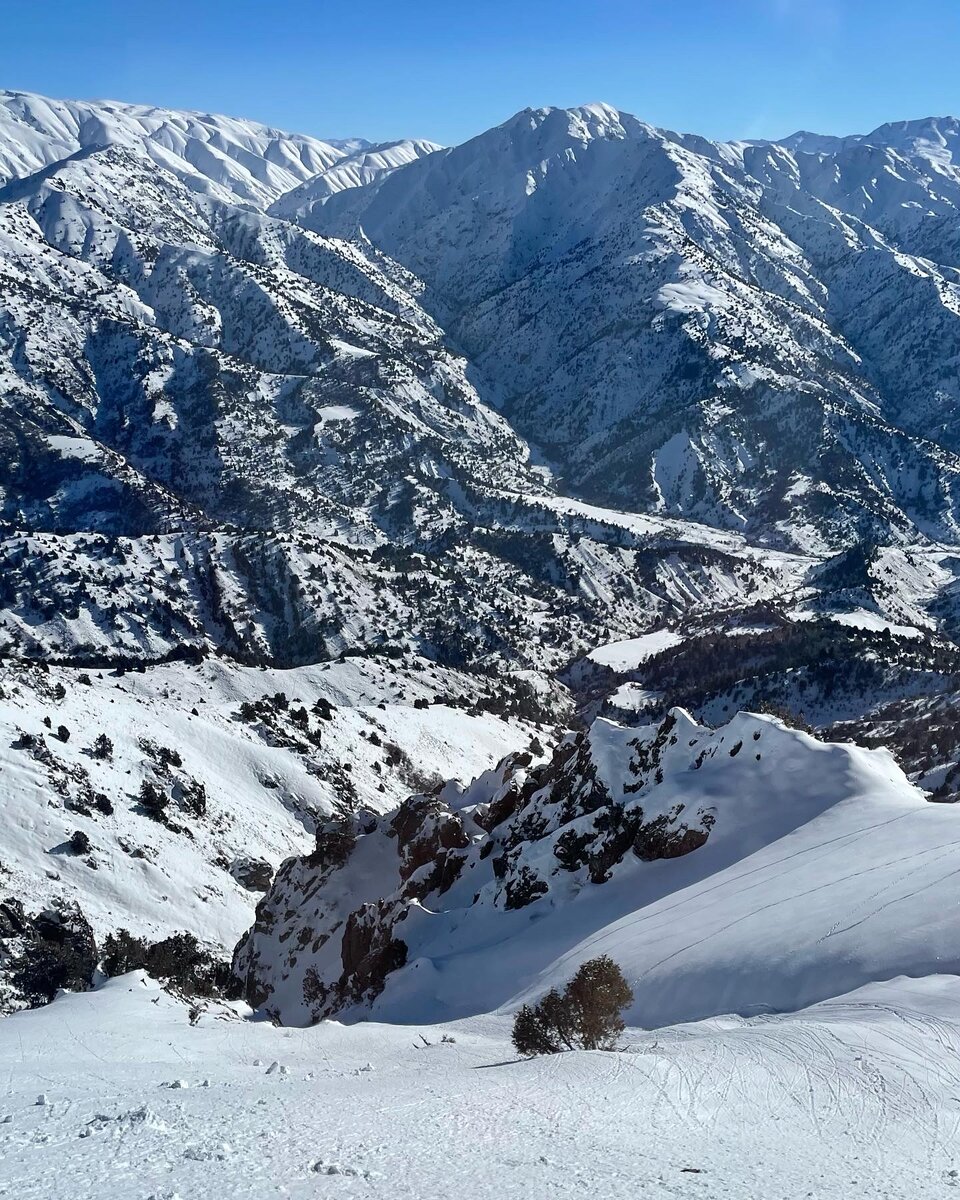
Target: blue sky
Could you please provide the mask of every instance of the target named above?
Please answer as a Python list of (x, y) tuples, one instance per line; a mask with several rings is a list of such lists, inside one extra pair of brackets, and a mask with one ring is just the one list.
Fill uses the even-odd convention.
[(960, 0), (594, 0), (471, 0), (364, 0), (312, 3), (254, 0), (161, 3), (138, 0), (0, 0), (0, 86), (68, 97), (104, 97), (242, 115), (318, 136), (425, 137), (448, 143), (465, 139), (527, 106), (608, 101), (654, 123), (722, 138), (784, 135), (800, 127), (834, 133), (865, 131), (886, 120), (960, 112)]

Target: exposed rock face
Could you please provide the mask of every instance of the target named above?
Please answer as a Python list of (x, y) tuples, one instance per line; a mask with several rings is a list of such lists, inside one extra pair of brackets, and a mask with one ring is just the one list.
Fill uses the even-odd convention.
[(249, 890), (263, 892), (268, 890), (273, 879), (273, 868), (266, 860), (246, 857), (242, 857), (235, 860), (231, 865), (231, 873), (240, 884)]
[(437, 796), (429, 797), (412, 797), (402, 805), (390, 823), (391, 830), (396, 835), (401, 862), (400, 877), (409, 894), (445, 891), (456, 878), (466, 857), (455, 852), (464, 850), (470, 842), (459, 814), (452, 812)]
[(349, 999), (358, 1000), (374, 998), (382, 991), (387, 975), (403, 966), (407, 959), (407, 947), (401, 940), (389, 936), (388, 905), (380, 902), (363, 906), (348, 917), (341, 945), (342, 976), (330, 1000), (334, 1003), (341, 1003)]
[(78, 905), (65, 903), (33, 915), (27, 914), (19, 899), (0, 900), (0, 1012), (43, 1005), (52, 1000), (59, 989), (85, 990), (90, 987), (99, 958), (92, 928)]
[[(566, 737), (547, 758), (526, 752), (511, 756), (465, 790), (451, 784), (428, 796), (411, 796), (393, 815), (355, 818), (349, 833), (322, 831), (319, 841), (327, 849), (310, 859), (286, 862), (258, 910), (257, 924), (237, 949), (235, 971), (247, 981), (248, 998), (290, 1022), (303, 1022), (368, 1008), (382, 994), (392, 975), (414, 966), (420, 944), (436, 913), (455, 922), (499, 922), (543, 904), (564, 904), (583, 888), (606, 883), (629, 864), (681, 857), (705, 845), (717, 815), (712, 803), (676, 801), (676, 791), (664, 784), (682, 757), (685, 770), (696, 769), (693, 745), (701, 742), (700, 765), (717, 750), (716, 737), (695, 726), (685, 714), (671, 714), (660, 725), (638, 730), (599, 720), (590, 731)], [(681, 728), (688, 738), (692, 745), (680, 748)]]

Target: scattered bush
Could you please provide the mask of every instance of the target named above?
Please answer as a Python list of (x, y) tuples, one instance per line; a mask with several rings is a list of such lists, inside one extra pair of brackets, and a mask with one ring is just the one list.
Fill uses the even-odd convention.
[(516, 1016), (512, 1038), (515, 1049), (524, 1057), (556, 1053), (572, 1049), (614, 1050), (624, 1027), (622, 1012), (633, 1000), (633, 993), (617, 964), (605, 954), (584, 963), (562, 992), (552, 988), (535, 1006), (525, 1005)]
[(169, 804), (169, 798), (166, 794), (157, 784), (150, 780), (144, 780), (141, 786), (139, 794), (139, 800), (146, 813), (153, 819), (161, 823), (166, 821), (166, 810)]
[(218, 959), (202, 947), (194, 935), (183, 932), (151, 944), (122, 928), (115, 934), (108, 935), (103, 944), (102, 968), (107, 975), (115, 976), (139, 969), (190, 997), (220, 997), (237, 1000), (241, 993), (241, 988), (228, 963)]
[(182, 759), (179, 752), (171, 748), (163, 746), (157, 746), (156, 751), (156, 760), (161, 767), (166, 768), (172, 766), (177, 768), (182, 767)]
[(96, 738), (91, 749), (91, 754), (95, 759), (107, 761), (112, 760), (114, 749), (112, 741), (105, 733), (101, 733)]
[(207, 808), (207, 799), (205, 787), (199, 780), (191, 779), (179, 789), (178, 800), (182, 808), (198, 817), (205, 816)]
[(90, 840), (87, 834), (81, 830), (76, 830), (71, 836), (69, 843), (72, 851), (76, 854), (80, 855), (88, 853), (91, 848)]
[(120, 929), (114, 934), (109, 934), (104, 941), (103, 946), (102, 968), (107, 975), (112, 977), (124, 974), (136, 969), (144, 969), (148, 943), (130, 934), (127, 929)]

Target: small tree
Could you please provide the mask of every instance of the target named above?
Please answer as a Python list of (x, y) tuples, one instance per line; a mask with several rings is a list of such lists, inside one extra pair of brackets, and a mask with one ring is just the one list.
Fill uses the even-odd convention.
[(112, 760), (114, 748), (112, 741), (105, 733), (100, 733), (94, 741), (91, 751), (92, 756), (96, 759), (101, 760)]
[(521, 1055), (528, 1056), (557, 1053), (575, 1047), (564, 998), (556, 989), (552, 989), (534, 1006), (524, 1005), (515, 1019), (512, 1038), (514, 1046)]
[(618, 965), (608, 956), (604, 955), (584, 963), (567, 986), (563, 999), (570, 1010), (570, 1019), (582, 1047), (586, 1049), (612, 1050), (625, 1028), (621, 1013), (634, 1001), (633, 993)]
[(606, 955), (584, 962), (562, 993), (553, 988), (534, 1006), (524, 1005), (515, 1018), (512, 1039), (517, 1052), (526, 1057), (577, 1048), (613, 1050), (624, 1029), (622, 1012), (633, 1001), (633, 993), (617, 964)]
[(148, 815), (157, 821), (162, 823), (166, 821), (166, 810), (169, 803), (169, 797), (157, 784), (150, 780), (143, 780), (139, 795), (141, 805)]
[(91, 844), (88, 836), (84, 831), (76, 830), (71, 836), (69, 843), (72, 851), (76, 854), (85, 854), (89, 852), (91, 848)]

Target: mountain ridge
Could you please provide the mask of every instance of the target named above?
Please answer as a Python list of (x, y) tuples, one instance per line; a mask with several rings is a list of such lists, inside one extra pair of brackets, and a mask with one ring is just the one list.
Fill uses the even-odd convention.
[[(821, 156), (773, 143), (718, 143), (658, 129), (607, 105), (526, 110), (457, 148), (417, 141), (335, 144), (225, 118), (5, 97), (0, 105), (0, 511), (0, 766), (18, 826), (1, 869), (0, 1006), (23, 1005), (22, 963), (53, 928), (83, 936), (84, 952), (127, 925), (143, 939), (189, 931), (220, 958), (265, 913), (237, 960), (255, 998), (278, 988), (291, 965), (268, 925), (275, 910), (300, 948), (307, 900), (354, 876), (319, 869), (343, 828), (392, 865), (403, 832), (403, 871), (424, 872), (430, 912), (368, 879), (321, 958), (310, 1002), (295, 971), (289, 1019), (370, 1011), (370, 988), (412, 924), (524, 922), (554, 882), (537, 829), (552, 820), (550, 788), (587, 805), (555, 827), (575, 887), (609, 897), (603, 873), (663, 849), (651, 870), (674, 883), (710, 864), (722, 835), (675, 808), (713, 774), (684, 760), (664, 791), (643, 767), (645, 815), (618, 793), (619, 767), (683, 709), (690, 737), (715, 745), (743, 724), (775, 748), (754, 776), (795, 760), (823, 764), (836, 802), (859, 804), (847, 765), (864, 762), (838, 739), (891, 746), (909, 777), (892, 788), (918, 820), (948, 827), (960, 783), (960, 438), (951, 355), (960, 353), (960, 176), (906, 127), (890, 127), (910, 153), (860, 142)], [(537, 785), (510, 822), (510, 846), (465, 824), (462, 799), (528, 772)], [(509, 905), (444, 891), (461, 852)], [(383, 1004), (414, 1018), (424, 995), (406, 967), (386, 985)], [(427, 977), (460, 949), (416, 935)], [(740, 709), (810, 725), (816, 739), (745, 716)], [(614, 772), (614, 793), (599, 795), (592, 746)], [(804, 811), (804, 790), (791, 775), (782, 803)], [(630, 935), (621, 944), (641, 972), (648, 949)]]

